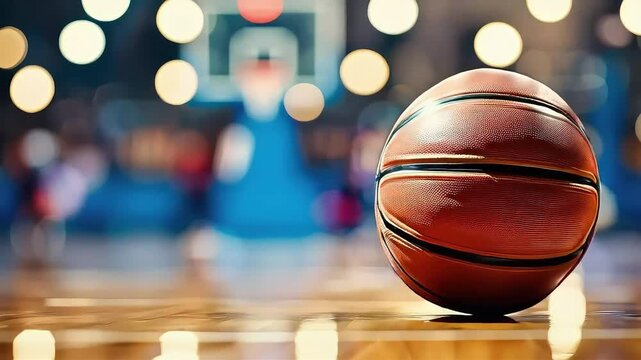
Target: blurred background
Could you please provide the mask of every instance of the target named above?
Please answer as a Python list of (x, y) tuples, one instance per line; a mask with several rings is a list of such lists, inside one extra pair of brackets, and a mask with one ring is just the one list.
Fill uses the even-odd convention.
[(641, 57), (640, 20), (634, 0), (627, 8), (619, 2), (523, 1), (448, 2), (440, 1), (378, 1), (247, 0), (171, 1), (81, 0), (50, 3), (5, 1), (0, 12), (0, 115), (1, 156), (0, 181), (0, 227), (5, 235), (21, 231), (26, 222), (64, 229), (68, 234), (181, 233), (195, 224), (243, 238), (295, 238), (321, 233), (341, 233), (372, 224), (373, 175), (382, 143), (400, 112), (418, 95), (437, 82), (460, 71), (486, 66), (502, 67), (531, 76), (558, 91), (584, 120), (598, 157), (604, 188), (601, 222), (614, 230), (641, 230), (641, 75), (636, 72)]
[[(378, 156), (393, 122), (413, 99), (438, 82), (458, 72), (481, 67), (497, 67), (525, 74), (550, 86), (567, 101), (584, 122), (599, 162), (602, 184), (602, 202), (598, 237), (586, 262), (601, 270), (630, 255), (629, 244), (637, 244), (641, 221), (641, 0), (607, 1), (541, 0), (500, 1), (380, 0), (101, 0), (0, 1), (0, 208), (1, 268), (13, 269), (14, 264), (53, 264), (63, 269), (85, 269), (74, 275), (80, 289), (98, 291), (95, 282), (110, 284), (110, 276), (95, 269), (135, 270), (144, 275), (129, 278), (136, 286), (156, 284), (155, 292), (183, 261), (214, 261), (226, 295), (245, 299), (256, 292), (278, 297), (288, 291), (270, 286), (260, 276), (247, 284), (238, 281), (262, 266), (276, 266), (281, 275), (302, 264), (308, 268), (295, 296), (309, 292), (309, 280), (327, 275), (316, 268), (327, 263), (355, 263), (375, 272), (360, 271), (327, 285), (339, 292), (376, 276), (379, 266), (389, 273), (377, 243), (373, 214), (374, 178)], [(48, 297), (59, 289), (52, 278), (39, 278), (1, 291)], [(184, 294), (197, 296), (223, 293), (198, 270), (198, 283)], [(613, 243), (625, 244), (615, 256), (603, 250)], [(127, 287), (127, 297), (139, 294)], [(334, 250), (351, 246), (357, 251)]]

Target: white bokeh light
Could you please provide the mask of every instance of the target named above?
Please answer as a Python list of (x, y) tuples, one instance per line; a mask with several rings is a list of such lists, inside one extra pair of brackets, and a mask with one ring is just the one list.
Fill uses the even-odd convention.
[(641, 36), (641, 0), (624, 0), (621, 5), (620, 10), (620, 14), (621, 20), (624, 26), (631, 32), (636, 35)]
[(416, 0), (370, 0), (368, 7), (368, 17), (370, 22), (378, 31), (390, 35), (396, 35), (404, 33), (411, 29), (415, 24), (418, 18), (419, 8)]
[(69, 61), (76, 64), (82, 65), (91, 63), (97, 60), (104, 52), (106, 42), (104, 33), (98, 25), (89, 21), (83, 20), (79, 20), (70, 23), (62, 29), (59, 39), (59, 45), (62, 55)]
[(572, 0), (527, 0), (526, 4), (529, 11), (537, 20), (548, 23), (552, 23), (557, 22), (567, 17), (572, 8)]
[(161, 66), (156, 75), (155, 80), (155, 88), (160, 98), (167, 103), (173, 105), (181, 105), (186, 103), (193, 98), (197, 90), (198, 84), (197, 74), (192, 65), (185, 61), (181, 60), (172, 60)]
[(37, 168), (45, 166), (52, 162), (58, 155), (59, 151), (59, 146), (58, 141), (54, 134), (50, 131), (45, 129), (32, 129), (24, 137), (22, 141), (21, 151), (24, 162), (28, 167)]
[(337, 325), (335, 321), (330, 319), (310, 319), (302, 322), (297, 331), (295, 337), (295, 354), (297, 360), (313, 359), (320, 360), (335, 360), (338, 356), (338, 340)]
[(345, 87), (351, 92), (358, 95), (371, 95), (377, 92), (383, 88), (389, 79), (390, 72), (388, 63), (383, 56), (373, 50), (365, 49), (359, 49), (348, 54), (343, 60), (340, 67), (340, 77)]
[(518, 60), (521, 54), (523, 46), (522, 39), (519, 33), (515, 28), (508, 24), (500, 22), (493, 22), (482, 27), (477, 33), (474, 40), (474, 48), (477, 55), (482, 62), (490, 66), (497, 67), (506, 67), (511, 65)]
[(255, 139), (252, 132), (246, 127), (240, 124), (231, 123), (222, 132), (218, 142), (214, 160), (214, 166), (218, 180), (225, 183), (233, 183), (242, 179), (246, 174), (252, 161), (255, 148)]
[(188, 43), (194, 40), (199, 36), (203, 29), (204, 23), (204, 14), (198, 4), (191, 0), (166, 0), (160, 7), (157, 13), (156, 20), (157, 26), (162, 35), (170, 41), (178, 43)]
[(55, 91), (55, 86), (53, 78), (47, 70), (39, 66), (31, 65), (19, 70), (12, 79), (10, 85), (10, 97), (13, 103), (20, 109), (29, 113), (34, 113), (42, 110), (47, 107), (53, 98)]
[(51, 332), (46, 330), (24, 330), (15, 337), (13, 341), (13, 360), (53, 360), (55, 357), (55, 339)]
[(322, 92), (319, 88), (312, 84), (306, 83), (302, 83), (292, 86), (286, 93), (284, 99), (284, 105), (287, 112), (290, 116), (296, 120), (304, 122), (313, 120), (320, 116), (324, 107), (324, 97)]
[(199, 340), (195, 333), (188, 331), (168, 331), (161, 335), (159, 339), (160, 340), (161, 352), (160, 356), (153, 359), (155, 360), (199, 360), (198, 351)]
[(105, 22), (113, 21), (121, 17), (127, 10), (130, 4), (130, 0), (82, 0), (82, 5), (86, 13), (94, 19)]

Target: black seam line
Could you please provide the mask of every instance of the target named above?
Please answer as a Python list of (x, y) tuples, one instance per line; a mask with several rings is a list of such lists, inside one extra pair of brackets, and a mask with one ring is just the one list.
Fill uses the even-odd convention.
[(443, 301), (447, 300), (443, 297), (434, 293), (434, 292), (427, 288), (418, 281), (403, 268), (399, 261), (391, 250), (386, 240), (383, 232), (379, 231), (382, 241), (383, 246), (387, 249), (387, 251), (399, 270), (406, 276), (418, 287), (430, 295)]
[(580, 248), (569, 254), (557, 257), (540, 259), (515, 259), (481, 255), (453, 249), (431, 243), (418, 239), (390, 223), (383, 215), (379, 207), (378, 211), (385, 227), (401, 239), (423, 250), (439, 255), (472, 263), (505, 267), (545, 267), (559, 265), (566, 263), (574, 259), (578, 256), (586, 249), (588, 242), (586, 241)]
[(425, 163), (421, 164), (410, 164), (391, 167), (377, 174), (376, 181), (378, 181), (385, 176), (395, 172), (406, 171), (443, 172), (443, 171), (452, 172), (480, 173), (500, 175), (520, 176), (525, 177), (547, 179), (565, 181), (590, 186), (599, 191), (599, 185), (595, 182), (588, 178), (562, 171), (540, 168), (516, 165), (496, 164), (451, 163), (440, 164), (436, 163)]
[(500, 100), (504, 100), (541, 106), (551, 110), (560, 115), (572, 125), (580, 131), (583, 135), (587, 137), (583, 128), (574, 121), (571, 115), (562, 109), (548, 102), (535, 98), (514, 95), (491, 93), (470, 93), (468, 94), (456, 95), (436, 101), (432, 104), (417, 110), (406, 118), (400, 121), (392, 130), (386, 142), (386, 146), (391, 140), (392, 136), (404, 126), (420, 115), (426, 108), (434, 108), (443, 105), (461, 101), (479, 99)]

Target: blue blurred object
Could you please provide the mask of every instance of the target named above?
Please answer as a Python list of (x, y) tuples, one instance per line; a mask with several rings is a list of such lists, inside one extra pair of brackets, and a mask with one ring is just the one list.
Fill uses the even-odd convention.
[(630, 69), (624, 57), (614, 52), (610, 52), (603, 57), (607, 67), (605, 78), (608, 89), (608, 95), (605, 103), (592, 114), (589, 119), (601, 137), (603, 151), (598, 160), (600, 175), (603, 184), (612, 190), (617, 198), (618, 208), (618, 226), (622, 228), (630, 228), (641, 229), (641, 223), (641, 183), (639, 174), (632, 171), (623, 163), (621, 146), (628, 131), (627, 120), (629, 115), (628, 110), (630, 106), (629, 87), (629, 75)]
[(133, 176), (120, 172), (114, 171), (102, 185), (90, 193), (84, 205), (76, 215), (69, 220), (68, 225), (69, 229), (73, 230), (92, 231), (104, 233), (114, 233), (148, 231), (175, 232), (185, 227), (189, 220), (190, 213), (187, 208), (185, 199), (178, 186), (170, 178), (155, 176)]
[(318, 231), (319, 227), (313, 217), (312, 205), (319, 193), (313, 182), (313, 178), (304, 165), (299, 144), (296, 140), (295, 123), (285, 115), (282, 109), (275, 120), (259, 122), (251, 119), (243, 112), (239, 122), (249, 130), (255, 139), (255, 143), (248, 170), (242, 178), (235, 182), (228, 183), (216, 182), (211, 193), (211, 207), (214, 224), (219, 230), (234, 235), (251, 238), (294, 238), (308, 235)]
[(4, 170), (0, 169), (0, 225), (4, 228), (8, 227), (14, 216), (18, 202), (18, 189), (13, 181), (8, 176)]

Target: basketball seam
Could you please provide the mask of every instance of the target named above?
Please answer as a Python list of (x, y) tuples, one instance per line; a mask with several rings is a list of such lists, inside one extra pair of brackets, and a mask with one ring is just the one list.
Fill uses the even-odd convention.
[(564, 181), (577, 184), (586, 185), (592, 187), (598, 191), (599, 184), (586, 177), (559, 170), (547, 169), (536, 167), (503, 164), (469, 163), (417, 163), (394, 166), (378, 172), (376, 176), (376, 181), (380, 181), (384, 176), (394, 173), (402, 171), (441, 172), (445, 171), (450, 172), (478, 173), (504, 175)]
[(405, 270), (394, 254), (392, 252), (388, 244), (384, 234), (381, 230), (380, 233), (383, 245), (387, 250), (391, 259), (393, 260), (397, 267), (391, 266), (396, 272), (396, 268), (411, 280), (413, 284), (431, 296), (438, 299), (442, 301), (448, 302), (449, 300), (439, 295), (428, 289), (424, 286)]
[(586, 241), (581, 247), (569, 254), (557, 257), (537, 259), (515, 259), (475, 254), (469, 252), (458, 250), (435, 244), (419, 239), (399, 228), (386, 219), (377, 202), (377, 209), (382, 222), (387, 229), (402, 240), (424, 251), (430, 252), (438, 255), (471, 263), (502, 267), (520, 267), (524, 268), (533, 267), (544, 267), (564, 264), (576, 258), (584, 252), (589, 241)]
[(393, 127), (385, 144), (385, 148), (395, 133), (399, 131), (403, 127), (416, 118), (428, 108), (434, 109), (442, 105), (449, 104), (469, 100), (503, 100), (545, 107), (559, 114), (580, 132), (583, 137), (588, 138), (583, 128), (573, 120), (571, 115), (565, 111), (554, 105), (541, 99), (530, 97), (515, 95), (492, 93), (467, 93), (446, 97), (435, 101), (427, 106), (423, 106), (399, 122)]

